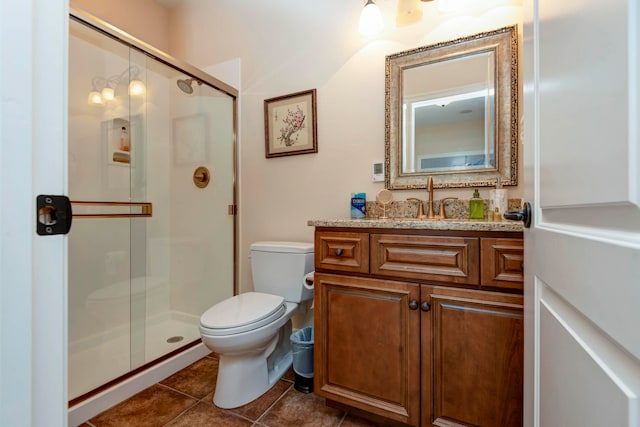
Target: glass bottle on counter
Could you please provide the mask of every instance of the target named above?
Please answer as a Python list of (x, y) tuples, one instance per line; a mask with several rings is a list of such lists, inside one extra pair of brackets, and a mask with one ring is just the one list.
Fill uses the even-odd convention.
[(484, 200), (480, 198), (478, 189), (475, 189), (473, 197), (469, 202), (469, 215), (470, 219), (484, 219)]

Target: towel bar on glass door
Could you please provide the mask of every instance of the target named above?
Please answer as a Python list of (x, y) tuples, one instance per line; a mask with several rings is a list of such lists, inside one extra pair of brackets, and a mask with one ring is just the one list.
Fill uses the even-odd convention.
[[(86, 201), (71, 201), (73, 215), (73, 218), (121, 218), (144, 217), (152, 217), (152, 203), (144, 202), (108, 202)], [(131, 212), (126, 213), (118, 212), (90, 212), (76, 213), (76, 207), (84, 207), (101, 207), (109, 209), (117, 207), (139, 208), (141, 212)]]

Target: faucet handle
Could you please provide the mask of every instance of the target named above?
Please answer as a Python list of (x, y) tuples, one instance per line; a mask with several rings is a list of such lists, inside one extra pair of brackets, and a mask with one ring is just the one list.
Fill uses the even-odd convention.
[(416, 198), (407, 198), (407, 201), (417, 201), (418, 203), (418, 212), (416, 216), (417, 219), (421, 219), (426, 218), (426, 216), (424, 212), (424, 205), (422, 201), (420, 199)]
[(457, 197), (447, 197), (440, 200), (439, 211), (437, 218), (442, 219), (446, 219), (446, 213), (444, 207), (445, 201), (448, 200), (456, 200), (459, 198)]

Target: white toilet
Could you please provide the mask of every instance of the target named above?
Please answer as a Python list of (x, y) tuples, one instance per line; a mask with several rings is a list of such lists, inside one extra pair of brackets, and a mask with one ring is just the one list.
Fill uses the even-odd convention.
[(273, 386), (292, 365), (290, 337), (292, 330), (291, 316), (298, 308), (299, 302), (313, 299), (313, 290), (303, 286), (304, 276), (313, 270), (313, 244), (292, 242), (260, 242), (250, 245), (252, 274), (255, 291), (233, 296), (213, 306), (202, 315), (200, 321), (200, 332), (203, 343), (211, 350), (220, 355), (217, 381), (213, 402), (219, 408), (234, 408), (255, 400)]

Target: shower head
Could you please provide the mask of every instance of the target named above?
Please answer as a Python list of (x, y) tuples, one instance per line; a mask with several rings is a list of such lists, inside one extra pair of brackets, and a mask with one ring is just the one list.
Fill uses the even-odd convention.
[(176, 83), (177, 83), (177, 85), (184, 93), (189, 94), (193, 93), (193, 89), (192, 85), (194, 81), (198, 83), (198, 85), (202, 85), (202, 82), (192, 78), (187, 78), (189, 79), (178, 79)]

